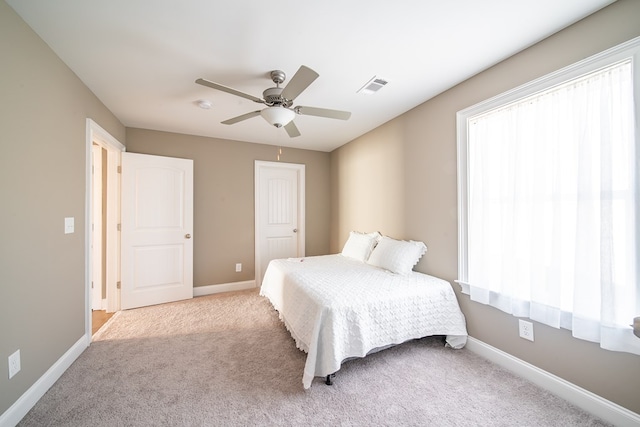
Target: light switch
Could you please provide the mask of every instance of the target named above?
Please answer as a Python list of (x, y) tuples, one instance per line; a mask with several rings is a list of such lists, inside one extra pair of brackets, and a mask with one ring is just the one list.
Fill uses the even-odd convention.
[(69, 234), (74, 233), (74, 217), (66, 217), (65, 220), (65, 234)]

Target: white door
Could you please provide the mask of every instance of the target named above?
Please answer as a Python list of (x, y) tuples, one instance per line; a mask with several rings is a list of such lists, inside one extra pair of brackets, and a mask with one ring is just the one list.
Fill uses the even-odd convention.
[(296, 257), (301, 257), (305, 255), (304, 215), (304, 175), (305, 169), (304, 165), (273, 162), (256, 161), (255, 167), (256, 217), (256, 286), (260, 286), (269, 261), (273, 259)]
[(193, 164), (193, 160), (129, 153), (122, 153), (122, 247), (121, 308), (126, 309), (186, 299), (193, 297)]

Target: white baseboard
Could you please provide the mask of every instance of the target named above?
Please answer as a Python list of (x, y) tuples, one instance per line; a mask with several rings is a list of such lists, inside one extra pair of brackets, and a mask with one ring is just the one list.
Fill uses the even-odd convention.
[(11, 407), (0, 416), (0, 427), (13, 427), (19, 422), (71, 365), (82, 353), (89, 345), (91, 340), (90, 335), (83, 336), (40, 377)]
[(213, 285), (193, 287), (193, 293), (194, 297), (208, 295), (225, 292), (243, 290), (255, 288), (256, 284), (255, 280), (249, 280), (251, 281), (236, 282), (232, 283)]
[(498, 349), (469, 336), (466, 347), (471, 351), (511, 371), (586, 411), (616, 426), (623, 427), (640, 426), (640, 415), (565, 380)]

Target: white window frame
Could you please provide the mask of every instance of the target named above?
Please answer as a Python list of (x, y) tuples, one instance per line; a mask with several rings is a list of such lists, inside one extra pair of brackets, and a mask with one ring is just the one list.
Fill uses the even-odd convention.
[[(457, 167), (458, 189), (458, 278), (456, 282), (460, 284), (463, 293), (470, 294), (470, 288), (468, 281), (468, 191), (469, 187), (468, 174), (468, 124), (470, 118), (498, 108), (552, 88), (564, 83), (626, 59), (631, 58), (632, 62), (634, 86), (634, 109), (636, 134), (635, 139), (636, 147), (640, 147), (640, 36), (595, 55), (496, 96), (460, 111), (456, 114), (457, 138)], [(636, 235), (636, 241), (640, 243), (640, 235)], [(636, 159), (637, 164), (640, 170), (640, 159)], [(640, 204), (636, 211), (640, 213)], [(640, 234), (640, 226), (636, 232)], [(636, 180), (640, 179), (636, 173)]]

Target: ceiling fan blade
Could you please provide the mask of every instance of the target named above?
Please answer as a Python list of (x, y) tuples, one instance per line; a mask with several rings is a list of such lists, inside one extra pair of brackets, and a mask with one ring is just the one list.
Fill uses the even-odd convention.
[(223, 124), (230, 125), (256, 116), (260, 115), (261, 111), (260, 110), (256, 111), (255, 111), (238, 116), (221, 122)]
[(281, 94), (282, 97), (289, 100), (293, 100), (309, 86), (313, 81), (319, 77), (319, 74), (306, 66), (302, 65), (291, 79), (284, 89)]
[(301, 115), (308, 115), (329, 118), (335, 119), (346, 120), (350, 118), (351, 114), (350, 112), (328, 109), (312, 107), (302, 106), (298, 106), (294, 108), (295, 112)]
[(238, 96), (248, 99), (255, 102), (264, 104), (264, 100), (228, 87), (205, 79), (200, 78), (195, 81), (198, 84), (205, 86), (225, 92)]
[(284, 127), (289, 136), (289, 137), (293, 138), (301, 135), (297, 127), (293, 121), (292, 121), (285, 125)]

